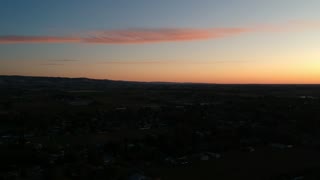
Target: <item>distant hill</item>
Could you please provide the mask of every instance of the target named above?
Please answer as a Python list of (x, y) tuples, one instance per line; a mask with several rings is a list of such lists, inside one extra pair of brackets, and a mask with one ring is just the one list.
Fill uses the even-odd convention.
[(177, 86), (182, 87), (180, 86), (200, 85), (195, 83), (181, 83), (159, 82), (145, 82), (123, 81), (107, 80), (103, 80), (84, 78), (77, 78), (55, 77), (48, 77), (26, 76), (12, 76), (0, 75), (0, 88), (5, 88), (5, 89), (9, 88), (30, 89), (50, 89), (81, 90), (86, 90), (90, 89), (99, 90), (114, 88), (120, 88), (141, 87), (168, 86), (172, 87), (173, 86)]
[(193, 83), (181, 83), (159, 82), (139, 82), (129, 81), (103, 80), (84, 78), (47, 77), (21, 76), (12, 76), (0, 75), (0, 90), (10, 91), (14, 89), (21, 90), (55, 90), (78, 91), (84, 90), (103, 91), (113, 89), (124, 89), (128, 88), (151, 89), (174, 90), (179, 90), (176, 92), (182, 92), (186, 90), (191, 91), (204, 91), (228, 94), (257, 95), (269, 95), (292, 96), (320, 96), (320, 85), (277, 85), (249, 84), (245, 85), (237, 84), (215, 84)]
[(184, 83), (162, 82), (145, 82), (131, 81), (109, 80), (82, 78), (51, 77), (27, 76), (14, 76), (0, 75), (0, 89), (10, 89), (14, 88), (21, 89), (31, 89), (37, 90), (41, 89), (60, 90), (103, 90), (107, 89), (128, 88), (151, 88), (182, 89), (192, 89), (196, 88), (197, 90), (200, 88), (205, 89), (209, 88), (210, 90), (215, 89), (215, 90), (239, 92), (240, 91), (251, 91), (255, 92), (260, 91), (287, 91), (289, 87), (290, 91), (310, 91), (319, 90), (320, 86), (319, 84), (302, 85), (294, 84), (237, 84), (217, 84), (195, 83)]
[(113, 88), (130, 86), (134, 86), (142, 83), (137, 82), (119, 81), (106, 80), (102, 80), (83, 78), (76, 78), (54, 77), (44, 77), (24, 76), (0, 76), (0, 88), (26, 88), (30, 89), (37, 88), (44, 89), (48, 88), (53, 89), (90, 89)]

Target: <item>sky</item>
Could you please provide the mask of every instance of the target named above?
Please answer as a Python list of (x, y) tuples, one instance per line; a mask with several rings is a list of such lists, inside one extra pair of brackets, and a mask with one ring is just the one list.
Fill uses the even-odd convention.
[(0, 0), (0, 75), (52, 76), (57, 77), (83, 77), (101, 79), (140, 81), (184, 82), (254, 84), (320, 84), (320, 0), (182, 0), (56, 0), (52, 1), (46, 0)]

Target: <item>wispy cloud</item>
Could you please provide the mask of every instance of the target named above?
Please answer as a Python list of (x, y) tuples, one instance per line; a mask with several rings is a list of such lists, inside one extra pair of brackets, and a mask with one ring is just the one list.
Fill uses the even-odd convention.
[(49, 60), (47, 61), (54, 62), (76, 62), (80, 60), (72, 59), (58, 59), (56, 60), (52, 59), (54, 60)]
[[(124, 60), (119, 60), (117, 61), (107, 61), (99, 62), (99, 64), (113, 64), (117, 65), (117, 64), (121, 65), (126, 64), (164, 64), (170, 62), (168, 61), (164, 61), (166, 60), (161, 61), (147, 60), (133, 60), (127, 61), (129, 60), (123, 61)], [(172, 63), (173, 63), (173, 61), (169, 61)]]
[(45, 66), (61, 66), (65, 64), (59, 63), (43, 63), (38, 65)]
[(168, 64), (172, 65), (173, 64), (211, 64), (217, 64), (236, 63), (245, 63), (250, 61), (190, 61), (186, 60), (182, 61), (176, 60), (116, 60), (113, 61), (104, 61), (99, 63), (99, 64), (122, 65), (131, 65), (150, 64), (156, 64), (154, 65)]
[(320, 23), (316, 22), (294, 21), (296, 22), (291, 22), (280, 25), (261, 25), (249, 27), (214, 28), (202, 29), (173, 28), (145, 29), (135, 29), (115, 30), (93, 31), (94, 32), (80, 33), (83, 35), (69, 36), (28, 36), (14, 35), (0, 36), (0, 44), (17, 43), (81, 43), (104, 44), (143, 44), (148, 43), (171, 42), (189, 41), (202, 40), (206, 40), (230, 37), (232, 36), (239, 35), (246, 33), (257, 32), (273, 32), (300, 31), (312, 29), (320, 29)]
[(231, 36), (236, 35), (250, 31), (249, 29), (243, 28), (216, 28), (214, 29), (134, 29), (130, 30), (108, 31), (103, 31), (93, 32), (89, 33), (89, 37), (85, 38), (83, 42), (90, 43), (117, 44), (140, 44), (147, 43), (168, 42), (185, 41), (202, 40), (213, 39)]
[(49, 36), (30, 36), (12, 35), (9, 35), (5, 36), (0, 36), (0, 42), (1, 44), (12, 43), (71, 43), (80, 42), (81, 40), (81, 38), (73, 37), (67, 37)]
[(45, 36), (0, 36), (0, 44), (17, 43), (83, 43), (116, 44), (142, 44), (146, 43), (169, 42), (201, 40), (213, 39), (220, 38), (240, 34), (248, 31), (248, 29), (240, 28), (218, 28), (214, 29), (139, 29), (117, 30), (98, 31), (86, 33), (87, 34), (83, 36), (73, 37)]
[(312, 21), (290, 21), (280, 25), (278, 23), (277, 25), (273, 24), (267, 24), (254, 26), (251, 28), (253, 32), (294, 32), (310, 30), (319, 30), (320, 28), (320, 22)]

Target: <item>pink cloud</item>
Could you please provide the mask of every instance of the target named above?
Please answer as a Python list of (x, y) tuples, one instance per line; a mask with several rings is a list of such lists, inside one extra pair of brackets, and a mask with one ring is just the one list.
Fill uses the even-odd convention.
[(200, 40), (204, 40), (220, 38), (240, 34), (248, 31), (248, 29), (240, 28), (221, 28), (219, 29), (137, 29), (131, 30), (109, 31), (103, 31), (90, 33), (90, 37), (84, 38), (83, 41), (87, 43), (94, 43), (115, 44), (136, 44), (149, 43), (166, 42), (187, 41)]
[(320, 23), (314, 22), (294, 21), (296, 22), (291, 22), (280, 25), (262, 25), (245, 28), (222, 28), (200, 29), (173, 28), (147, 29), (138, 29), (116, 30), (96, 31), (94, 32), (82, 33), (82, 35), (70, 36), (4, 36), (0, 36), (0, 44), (17, 43), (86, 43), (95, 44), (93, 43), (102, 44), (143, 44), (148, 43), (173, 42), (203, 40), (207, 40), (220, 38), (224, 38), (251, 32), (279, 32), (298, 31), (314, 29), (320, 29)]
[(73, 37), (64, 37), (46, 36), (18, 36), (14, 35), (16, 36), (0, 36), (0, 44), (15, 43), (69, 43), (80, 42), (81, 40), (81, 39)]
[(146, 43), (169, 42), (183, 41), (204, 40), (213, 39), (225, 37), (240, 34), (248, 31), (247, 29), (241, 28), (221, 28), (217, 29), (139, 29), (117, 30), (102, 31), (90, 32), (83, 36), (64, 37), (54, 36), (0, 36), (0, 44), (13, 43), (90, 43), (113, 44), (141, 44)]

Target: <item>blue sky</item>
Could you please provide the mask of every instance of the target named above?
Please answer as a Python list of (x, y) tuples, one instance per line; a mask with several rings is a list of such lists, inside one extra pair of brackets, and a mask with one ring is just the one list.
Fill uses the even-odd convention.
[(320, 13), (318, 10), (320, 2), (316, 0), (310, 0), (306, 1), (300, 0), (270, 0), (266, 1), (260, 0), (178, 0), (137, 0), (133, 1), (125, 0), (94, 0), (90, 1), (84, 0), (57, 0), (53, 1), (39, 0), (30, 0), (26, 1), (14, 0), (2, 0), (0, 8), (1, 14), (0, 21), (4, 26), (0, 29), (1, 34), (22, 33), (28, 34), (39, 33), (52, 33), (55, 31), (63, 33), (73, 30), (88, 30), (106, 28), (161, 27), (210, 27), (219, 26), (248, 25), (260, 23), (272, 23), (298, 19), (318, 20)]
[[(313, 67), (318, 67), (316, 60), (320, 57), (314, 50), (319, 48), (320, 1), (316, 0), (206, 0), (106, 0), (57, 0), (53, 1), (37, 0), (2, 0), (0, 6), (0, 74), (40, 75), (101, 78), (148, 81), (183, 81), (235, 83), (267, 83), (275, 81), (281, 83), (305, 83), (305, 78), (312, 79), (311, 83), (320, 83), (320, 78)], [(265, 67), (277, 72), (277, 77), (261, 70)], [(242, 28), (241, 32), (237, 31), (230, 33), (228, 28)], [(140, 42), (127, 42), (133, 38), (144, 39)], [(265, 26), (271, 26), (281, 29), (274, 32)], [(228, 32), (222, 32), (216, 33), (216, 28), (222, 28)], [(302, 77), (293, 81), (288, 77)], [(110, 42), (110, 36), (119, 38)], [(262, 30), (252, 30), (255, 26)], [(244, 33), (242, 29), (251, 29)], [(103, 39), (103, 43), (96, 41)], [(280, 74), (285, 71), (285, 75)], [(257, 78), (252, 78), (254, 74)]]

